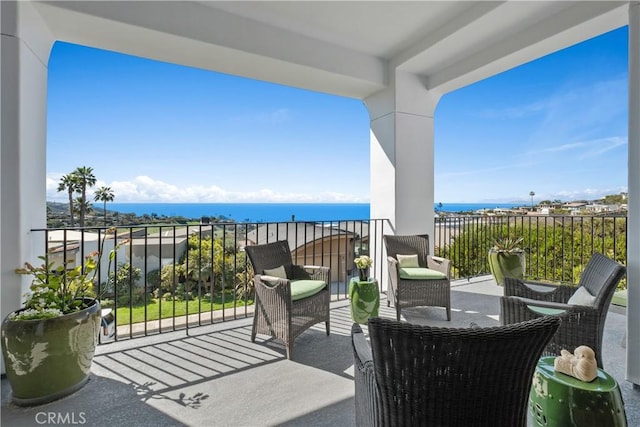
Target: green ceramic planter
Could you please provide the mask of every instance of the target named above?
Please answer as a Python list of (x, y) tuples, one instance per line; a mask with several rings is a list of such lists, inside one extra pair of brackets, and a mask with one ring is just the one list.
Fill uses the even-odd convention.
[(525, 251), (515, 251), (510, 253), (498, 252), (493, 249), (490, 249), (488, 255), (488, 259), (491, 272), (495, 279), (498, 285), (503, 286), (505, 277), (524, 278), (525, 264), (526, 266)]
[(362, 324), (367, 323), (370, 317), (378, 316), (378, 312), (380, 303), (380, 293), (376, 279), (368, 279), (365, 281), (361, 281), (356, 278), (352, 278), (349, 286), (350, 308), (351, 314), (353, 321)]
[(100, 303), (96, 301), (93, 305), (81, 311), (52, 319), (17, 321), (5, 318), (1, 326), (2, 350), (7, 376), (12, 389), (12, 399), (15, 404), (22, 406), (36, 405), (52, 401), (70, 394), (81, 388), (87, 382), (97, 342), (101, 318)]

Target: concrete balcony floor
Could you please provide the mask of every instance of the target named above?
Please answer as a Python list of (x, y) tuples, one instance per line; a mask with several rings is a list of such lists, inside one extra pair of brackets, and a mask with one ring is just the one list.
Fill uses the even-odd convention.
[[(131, 425), (142, 426), (348, 426), (355, 425), (353, 403), (353, 356), (350, 343), (351, 320), (347, 301), (332, 303), (331, 320), (331, 334), (328, 338), (321, 323), (299, 336), (294, 349), (294, 361), (287, 360), (284, 355), (284, 347), (278, 342), (259, 335), (255, 344), (250, 342), (251, 318), (191, 329), (188, 337), (183, 331), (107, 344), (99, 347), (92, 368), (91, 380), (84, 388), (72, 395), (52, 403), (32, 408), (20, 408), (10, 403), (10, 387), (6, 379), (2, 379), (2, 426), (37, 426), (52, 413), (66, 424), (97, 426)], [(498, 297), (503, 291), (488, 276), (469, 281), (463, 280), (452, 283), (452, 321), (447, 323), (443, 309), (423, 307), (403, 310), (404, 319), (412, 323), (439, 326), (467, 327), (472, 321), (483, 327), (498, 325), (499, 304)], [(606, 319), (604, 358), (605, 370), (616, 378), (621, 387), (629, 426), (640, 426), (640, 391), (624, 380), (625, 356), (623, 339), (626, 322), (624, 311), (613, 307)], [(394, 308), (388, 308), (383, 295), (380, 316), (395, 318)]]

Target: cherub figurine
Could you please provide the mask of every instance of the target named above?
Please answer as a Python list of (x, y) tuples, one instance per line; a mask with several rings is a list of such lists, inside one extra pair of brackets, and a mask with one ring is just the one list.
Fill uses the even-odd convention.
[(561, 350), (561, 355), (557, 357), (554, 362), (554, 368), (555, 370), (564, 374), (572, 376), (584, 382), (592, 382), (597, 376), (597, 364), (594, 351), (589, 346), (580, 346), (575, 349), (573, 354), (566, 350)]

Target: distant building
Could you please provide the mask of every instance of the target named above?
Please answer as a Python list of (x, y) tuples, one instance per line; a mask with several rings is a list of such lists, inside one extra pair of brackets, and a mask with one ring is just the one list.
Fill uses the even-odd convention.
[(507, 215), (510, 213), (512, 213), (512, 210), (507, 208), (500, 208), (496, 207), (493, 211), (495, 215)]
[(547, 205), (548, 206), (540, 206), (538, 209), (538, 214), (543, 215), (550, 215), (552, 212), (552, 207)]
[(609, 212), (612, 210), (611, 205), (599, 204), (595, 203), (593, 204), (589, 204), (585, 206), (584, 205), (584, 210), (588, 213), (594, 214), (595, 213), (600, 213)]
[(186, 251), (188, 246), (188, 240), (191, 235), (200, 234), (202, 237), (211, 236), (213, 226), (196, 226), (176, 226), (163, 227), (159, 232), (146, 235), (137, 236), (133, 236), (129, 244), (131, 248), (127, 250), (127, 256), (131, 255), (131, 264), (141, 270), (141, 277), (144, 278), (148, 272), (160, 269), (166, 265), (177, 263)]
[(346, 281), (348, 276), (352, 273), (354, 258), (360, 254), (368, 254), (369, 223), (361, 221), (345, 221), (332, 224), (326, 224), (307, 222), (270, 223), (261, 225), (247, 234), (247, 241), (249, 245), (262, 244), (279, 240), (287, 240), (292, 253), (293, 263), (299, 265), (322, 265), (331, 267), (331, 281)]
[[(114, 249), (114, 243), (112, 234), (106, 237), (104, 233), (85, 232), (72, 230), (55, 230), (46, 233), (47, 239), (47, 263), (53, 263), (54, 268), (66, 264), (67, 268), (73, 268), (83, 264), (86, 257), (90, 254), (99, 251), (103, 239), (104, 241), (102, 248), (104, 254), (100, 259), (100, 275), (99, 280), (101, 284), (106, 281), (108, 277), (109, 259), (109, 253)], [(126, 252), (124, 247), (120, 247), (116, 254), (116, 259), (125, 260), (126, 256)], [(112, 264), (112, 271), (114, 267)]]
[(582, 210), (584, 209), (587, 204), (586, 202), (570, 202), (562, 205), (562, 209), (569, 212), (571, 216), (575, 215), (579, 215)]

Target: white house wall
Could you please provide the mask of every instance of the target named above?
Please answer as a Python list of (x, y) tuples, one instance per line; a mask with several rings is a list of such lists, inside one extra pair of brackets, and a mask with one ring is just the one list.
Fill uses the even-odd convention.
[(15, 274), (14, 270), (26, 261), (37, 262), (36, 257), (44, 253), (44, 241), (30, 234), (31, 229), (44, 227), (46, 223), (45, 188), (47, 66), (49, 53), (53, 40), (46, 27), (34, 11), (30, 3), (2, 1), (0, 5), (0, 21), (2, 25), (1, 44), (1, 138), (0, 159), (1, 171), (0, 236), (0, 280), (1, 318), (21, 306), (21, 296), (28, 286), (28, 278)]

